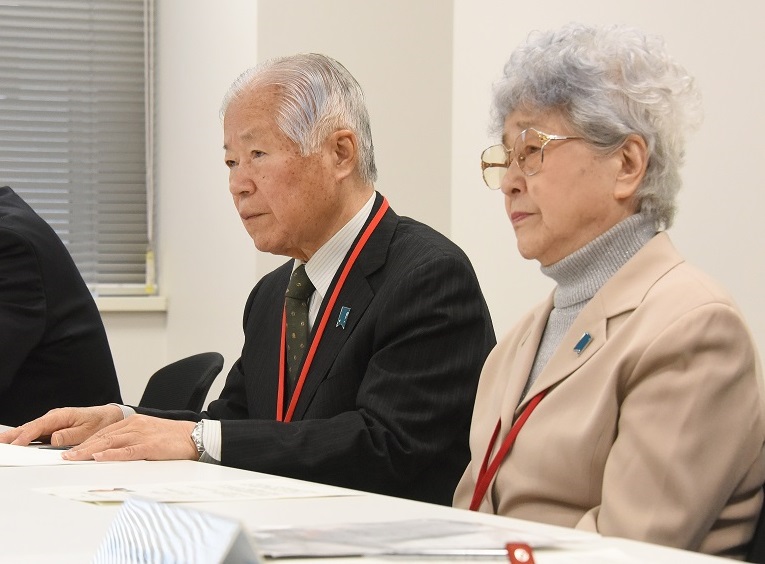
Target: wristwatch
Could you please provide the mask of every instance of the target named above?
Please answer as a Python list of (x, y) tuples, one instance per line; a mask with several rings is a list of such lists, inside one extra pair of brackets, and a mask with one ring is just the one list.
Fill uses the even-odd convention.
[(203, 440), (203, 432), (204, 420), (197, 422), (191, 434), (191, 437), (197, 449), (200, 460), (205, 451)]

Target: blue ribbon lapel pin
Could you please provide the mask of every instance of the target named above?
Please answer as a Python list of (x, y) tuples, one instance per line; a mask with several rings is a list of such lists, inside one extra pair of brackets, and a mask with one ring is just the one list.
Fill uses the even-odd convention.
[(573, 349), (576, 354), (580, 355), (583, 351), (590, 343), (592, 339), (591, 335), (586, 331), (575, 345)]
[(340, 327), (345, 330), (347, 320), (350, 312), (351, 308), (346, 306), (342, 306), (337, 320), (336, 327)]

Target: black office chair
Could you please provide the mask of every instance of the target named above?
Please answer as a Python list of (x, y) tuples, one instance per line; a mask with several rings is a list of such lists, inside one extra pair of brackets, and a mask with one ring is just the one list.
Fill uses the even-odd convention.
[(155, 408), (167, 410), (186, 410), (201, 411), (208, 392), (215, 378), (220, 372), (224, 363), (224, 357), (218, 352), (207, 352), (190, 356), (171, 363), (155, 372), (150, 378), (139, 403), (139, 407)]

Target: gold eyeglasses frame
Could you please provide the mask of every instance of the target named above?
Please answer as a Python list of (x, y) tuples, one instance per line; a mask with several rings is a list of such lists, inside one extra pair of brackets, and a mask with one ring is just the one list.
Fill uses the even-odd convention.
[[(501, 187), (501, 180), (514, 161), (525, 176), (530, 177), (538, 173), (542, 168), (544, 161), (544, 148), (552, 141), (557, 141), (579, 139), (583, 139), (583, 137), (577, 136), (565, 136), (545, 133), (533, 127), (529, 127), (520, 132), (513, 143), (513, 149), (508, 149), (502, 144), (493, 145), (485, 149), (481, 154), (481, 168), (483, 180), (489, 189), (496, 190)], [(538, 168), (528, 171), (526, 164), (529, 155), (514, 155), (514, 150), (517, 146), (519, 140), (526, 137), (529, 132), (534, 132), (537, 136), (539, 140), (539, 150), (540, 158)], [(501, 148), (505, 155), (505, 163), (486, 161), (485, 156), (488, 151), (496, 150), (497, 148)], [(488, 180), (486, 170), (493, 168), (497, 168), (504, 169), (504, 173), (499, 176), (499, 181), (496, 185)]]

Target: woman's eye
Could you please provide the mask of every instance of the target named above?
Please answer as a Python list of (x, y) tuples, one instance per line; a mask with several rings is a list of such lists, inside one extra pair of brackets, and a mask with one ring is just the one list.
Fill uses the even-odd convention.
[(264, 156), (265, 154), (263, 151), (255, 150), (251, 152), (253, 158), (258, 158)]
[(225, 164), (229, 169), (233, 168), (236, 164), (237, 163), (233, 160), (225, 160)]

